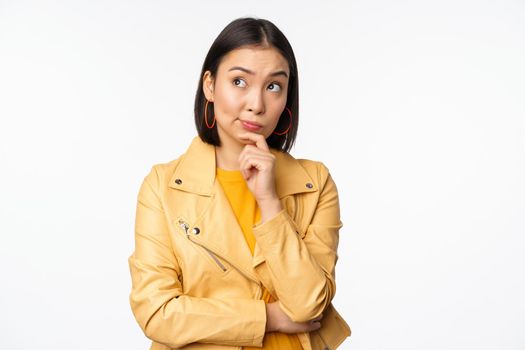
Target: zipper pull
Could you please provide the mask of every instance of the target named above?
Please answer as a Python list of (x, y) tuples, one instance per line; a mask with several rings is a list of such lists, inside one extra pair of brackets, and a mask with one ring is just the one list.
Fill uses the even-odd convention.
[(188, 233), (189, 225), (181, 219), (180, 218), (178, 222), (179, 224), (185, 231), (187, 238), (189, 235)]

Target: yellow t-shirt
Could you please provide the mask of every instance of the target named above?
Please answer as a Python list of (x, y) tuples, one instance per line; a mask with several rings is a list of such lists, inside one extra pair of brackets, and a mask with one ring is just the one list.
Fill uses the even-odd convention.
[[(252, 226), (260, 221), (261, 215), (260, 210), (254, 197), (247, 185), (240, 170), (225, 170), (220, 168), (216, 168), (216, 172), (217, 178), (221, 185), (237, 218), (238, 222), (241, 227), (247, 244), (253, 256), (256, 241), (252, 231)], [(264, 335), (262, 348), (258, 347), (245, 347), (242, 349), (258, 350), (262, 349), (283, 350), (302, 350), (302, 346), (296, 334), (291, 334), (276, 332), (271, 332)], [(263, 293), (261, 298), (267, 303), (276, 301), (270, 293), (263, 286)]]

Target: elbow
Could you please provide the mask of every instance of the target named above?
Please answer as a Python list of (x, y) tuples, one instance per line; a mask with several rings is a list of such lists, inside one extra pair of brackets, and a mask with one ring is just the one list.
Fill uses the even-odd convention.
[(167, 334), (163, 327), (158, 326), (157, 322), (150, 322), (143, 327), (141, 327), (145, 336), (149, 339), (157, 343), (160, 343), (169, 347), (170, 348), (182, 348), (190, 343), (183, 340), (181, 332), (174, 331), (168, 334)]
[(156, 310), (154, 310), (146, 305), (132, 302), (131, 305), (134, 316), (144, 335), (149, 339), (155, 342), (163, 344), (171, 348), (182, 348), (190, 343), (181, 330), (175, 326), (181, 322), (175, 322), (172, 318), (168, 319), (164, 316), (165, 304)]
[(316, 303), (307, 304), (303, 304), (302, 307), (298, 306), (294, 309), (286, 308), (282, 302), (281, 306), (283, 310), (293, 322), (301, 323), (310, 321), (322, 314), (323, 308), (322, 304)]
[(325, 284), (320, 288), (316, 290), (311, 290), (309, 293), (305, 294), (305, 298), (292, 298), (293, 302), (286, 304), (280, 300), (280, 304), (282, 309), (293, 322), (308, 322), (316, 318), (322, 314), (325, 309), (332, 301), (335, 290), (335, 285), (328, 279)]

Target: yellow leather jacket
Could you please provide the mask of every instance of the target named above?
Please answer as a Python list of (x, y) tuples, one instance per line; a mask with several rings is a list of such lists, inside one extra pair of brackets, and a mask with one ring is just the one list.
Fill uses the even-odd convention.
[(135, 227), (135, 249), (128, 259), (133, 287), (129, 299), (134, 316), (146, 336), (152, 340), (151, 350), (188, 349), (240, 349), (244, 346), (262, 346), (266, 320), (265, 302), (260, 299), (263, 286), (278, 299), (282, 310), (295, 322), (305, 322), (323, 314), (321, 330), (298, 334), (304, 350), (335, 349), (350, 335), (350, 328), (331, 304), (336, 290), (335, 271), (339, 233), (341, 226), (337, 188), (324, 164), (316, 161), (294, 158), (290, 154), (270, 149), (276, 157), (275, 170), (276, 190), (284, 209), (272, 218), (253, 227), (253, 233), (257, 241), (253, 257), (246, 243), (239, 225), (219, 182), (215, 180), (215, 146), (204, 142), (196, 135), (187, 151), (178, 158), (167, 163), (154, 165), (143, 181), (138, 194)]

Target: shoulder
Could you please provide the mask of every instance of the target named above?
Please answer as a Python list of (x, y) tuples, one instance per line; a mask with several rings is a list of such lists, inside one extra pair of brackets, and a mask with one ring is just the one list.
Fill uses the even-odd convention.
[(320, 201), (326, 201), (337, 200), (339, 194), (338, 187), (332, 176), (328, 167), (324, 162), (318, 160), (306, 159), (297, 159), (297, 160), (309, 175), (317, 189), (316, 193)]
[(171, 176), (174, 172), (178, 165), (182, 162), (184, 158), (184, 154), (180, 154), (177, 158), (164, 162), (160, 162), (154, 163), (150, 165), (144, 176), (144, 182), (147, 182), (154, 187), (158, 189), (161, 184), (167, 184), (169, 181)]
[(333, 180), (331, 176), (330, 171), (327, 165), (323, 162), (318, 160), (306, 159), (297, 159), (301, 165), (318, 185), (318, 188), (322, 189), (326, 186), (327, 182), (333, 183)]
[(329, 174), (329, 170), (325, 163), (319, 160), (314, 159), (310, 158), (297, 158), (289, 153), (285, 152), (280, 152), (280, 154), (288, 160), (286, 163), (295, 163), (300, 165), (310, 176), (314, 177), (318, 177), (325, 178)]
[(281, 157), (286, 158), (286, 161), (281, 163), (288, 165), (294, 165), (289, 168), (300, 167), (311, 179), (319, 188), (323, 188), (327, 181), (332, 181), (329, 168), (323, 161), (313, 159), (309, 158), (296, 158), (289, 153), (281, 152)]
[(309, 174), (316, 175), (322, 175), (327, 176), (325, 175), (330, 172), (328, 168), (322, 161), (310, 159), (301, 158), (297, 158), (299, 159), (296, 159), (299, 163)]

